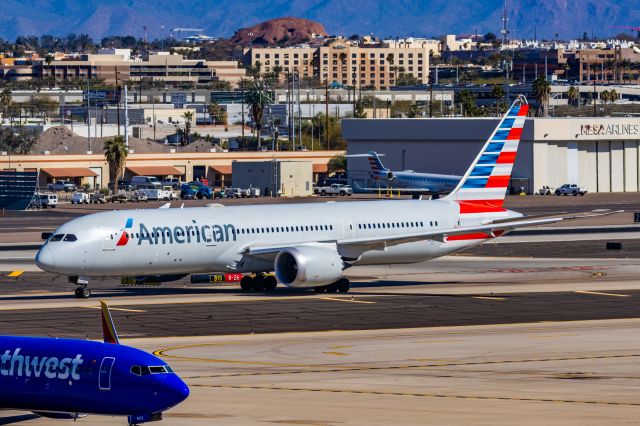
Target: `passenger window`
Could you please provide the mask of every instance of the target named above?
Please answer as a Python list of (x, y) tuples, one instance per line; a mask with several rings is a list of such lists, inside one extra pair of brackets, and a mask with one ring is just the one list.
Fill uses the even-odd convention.
[(77, 241), (77, 239), (75, 235), (73, 234), (66, 234), (66, 235), (63, 240), (63, 241), (67, 241), (72, 242)]

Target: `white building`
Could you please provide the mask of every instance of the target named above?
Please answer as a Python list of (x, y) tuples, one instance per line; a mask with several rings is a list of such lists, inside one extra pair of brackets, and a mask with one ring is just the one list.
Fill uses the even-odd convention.
[[(530, 193), (546, 185), (556, 187), (566, 183), (575, 183), (588, 187), (590, 192), (636, 192), (640, 190), (640, 118), (601, 117), (581, 118), (529, 118), (526, 122), (512, 177), (512, 187), (523, 186)], [(343, 120), (343, 137), (348, 141), (347, 154), (361, 154), (372, 150), (385, 154), (384, 165), (393, 170), (411, 169), (417, 171), (461, 175), (465, 172), (499, 121), (494, 118), (435, 118), (431, 119), (349, 119)], [(354, 158), (348, 162), (348, 176), (362, 186), (370, 186), (369, 167), (366, 159)]]

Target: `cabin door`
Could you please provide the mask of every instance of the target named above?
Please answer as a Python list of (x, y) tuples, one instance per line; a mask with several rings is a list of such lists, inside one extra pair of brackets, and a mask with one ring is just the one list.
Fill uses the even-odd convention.
[(109, 391), (111, 388), (111, 374), (113, 365), (116, 359), (112, 357), (105, 357), (102, 361), (99, 372), (99, 390)]

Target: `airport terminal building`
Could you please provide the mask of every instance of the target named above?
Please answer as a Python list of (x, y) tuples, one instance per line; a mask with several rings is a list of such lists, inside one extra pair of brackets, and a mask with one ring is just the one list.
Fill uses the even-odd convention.
[[(510, 185), (513, 190), (524, 186), (526, 193), (532, 193), (545, 185), (557, 187), (565, 183), (574, 183), (587, 187), (590, 192), (635, 192), (640, 190), (640, 119), (623, 117), (565, 117), (561, 118), (527, 118)], [(485, 142), (499, 122), (497, 118), (428, 118), (424, 119), (343, 119), (343, 137), (348, 141), (347, 154), (358, 154), (374, 151), (385, 154), (382, 159), (385, 166), (392, 170), (412, 170), (423, 172), (463, 175)], [(354, 188), (374, 186), (366, 158), (348, 158), (348, 175)]]

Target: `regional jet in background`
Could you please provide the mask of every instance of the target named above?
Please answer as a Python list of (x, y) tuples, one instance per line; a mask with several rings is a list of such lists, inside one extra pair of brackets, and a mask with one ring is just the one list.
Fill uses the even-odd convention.
[(0, 409), (7, 409), (31, 411), (40, 416), (59, 419), (75, 419), (91, 414), (115, 416), (128, 416), (129, 425), (162, 419), (162, 412), (178, 404), (187, 398), (189, 391), (187, 386), (164, 361), (141, 350), (121, 345), (107, 306), (101, 302), (104, 342), (70, 339), (0, 336)]
[(392, 189), (395, 192), (399, 192), (410, 193), (416, 196), (423, 194), (429, 194), (436, 195), (432, 198), (438, 198), (440, 194), (448, 193), (455, 189), (463, 176), (437, 174), (416, 172), (412, 170), (398, 171), (392, 171), (384, 166), (380, 158), (380, 154), (374, 151), (371, 151), (366, 154), (355, 154), (347, 155), (348, 158), (361, 157), (367, 157), (371, 169), (370, 174), (375, 186), (370, 188), (362, 188), (354, 181), (354, 189), (369, 192)]
[(319, 292), (348, 292), (350, 285), (342, 271), (354, 265), (395, 264), (422, 262), (468, 248), (498, 237), (516, 228), (560, 221), (563, 217), (523, 219), (522, 214), (506, 209), (503, 204), (529, 105), (523, 95), (516, 99), (456, 187), (448, 196), (434, 200), (377, 200), (334, 203), (261, 205), (142, 210), (123, 210), (97, 213), (77, 218), (59, 227), (38, 252), (35, 263), (43, 270), (68, 276), (80, 285), (76, 291), (77, 297), (90, 297), (90, 291), (86, 286), (90, 277), (164, 275), (168, 278), (196, 273), (229, 272), (248, 274), (241, 279), (242, 290), (273, 290), (278, 283), (297, 288), (314, 288)]

